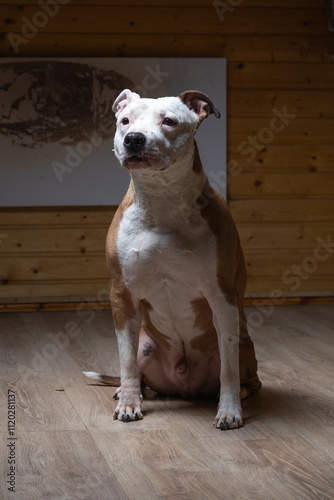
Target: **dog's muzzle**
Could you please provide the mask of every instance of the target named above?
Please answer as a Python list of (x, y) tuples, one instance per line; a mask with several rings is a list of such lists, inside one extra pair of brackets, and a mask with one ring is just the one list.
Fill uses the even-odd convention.
[(146, 138), (145, 135), (139, 132), (131, 132), (133, 133), (128, 133), (124, 138), (124, 146), (129, 153), (136, 153), (140, 151), (144, 148), (146, 142)]

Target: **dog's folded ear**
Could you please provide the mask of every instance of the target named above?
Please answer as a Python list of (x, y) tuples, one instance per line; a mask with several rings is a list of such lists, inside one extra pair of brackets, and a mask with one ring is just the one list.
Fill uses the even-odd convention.
[(216, 118), (220, 118), (221, 114), (214, 104), (207, 95), (199, 91), (191, 90), (182, 93), (179, 97), (182, 101), (185, 104), (192, 110), (196, 112), (199, 118), (200, 122), (212, 113), (213, 113)]
[(124, 89), (119, 95), (114, 102), (112, 107), (112, 111), (116, 114), (116, 116), (133, 100), (140, 99), (140, 96), (136, 93), (135, 93), (128, 89)]

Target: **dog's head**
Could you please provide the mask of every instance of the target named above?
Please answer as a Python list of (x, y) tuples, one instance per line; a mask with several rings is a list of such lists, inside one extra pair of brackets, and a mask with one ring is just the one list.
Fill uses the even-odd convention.
[(189, 155), (193, 153), (193, 137), (201, 121), (212, 113), (219, 118), (220, 113), (210, 99), (203, 93), (196, 91), (187, 91), (176, 97), (166, 97), (155, 99), (143, 98), (127, 89), (117, 97), (112, 108), (116, 115), (117, 121), (117, 126), (114, 143), (115, 153), (122, 166), (132, 171), (140, 169), (163, 170), (172, 165), (184, 160), (189, 160)]

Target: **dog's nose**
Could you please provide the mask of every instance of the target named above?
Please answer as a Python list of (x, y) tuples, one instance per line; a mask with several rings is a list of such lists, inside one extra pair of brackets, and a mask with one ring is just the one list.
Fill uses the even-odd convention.
[(145, 135), (139, 132), (133, 132), (127, 134), (124, 139), (124, 146), (130, 151), (137, 151), (143, 148), (144, 144), (145, 146), (146, 139)]

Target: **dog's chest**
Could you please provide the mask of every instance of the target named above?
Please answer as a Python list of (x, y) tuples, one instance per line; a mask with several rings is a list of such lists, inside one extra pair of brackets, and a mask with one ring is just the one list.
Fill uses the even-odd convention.
[(132, 293), (139, 299), (145, 299), (155, 302), (162, 300), (167, 293), (171, 300), (175, 298), (182, 303), (199, 297), (202, 280), (215, 279), (216, 259), (216, 247), (214, 237), (203, 220), (203, 225), (195, 228), (191, 226), (172, 230), (148, 227), (138, 219), (136, 211), (132, 206), (125, 213), (118, 232), (117, 248), (123, 276), (127, 285)]

